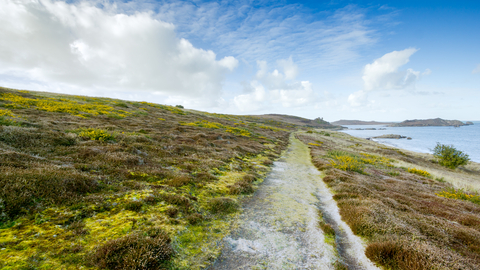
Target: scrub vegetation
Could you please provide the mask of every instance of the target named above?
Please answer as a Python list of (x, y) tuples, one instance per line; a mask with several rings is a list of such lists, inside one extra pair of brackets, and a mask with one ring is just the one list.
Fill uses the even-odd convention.
[(296, 129), (297, 125), (256, 117), (213, 114), (188, 110), (178, 106), (171, 106), (142, 102), (132, 102), (113, 99), (63, 95), (0, 88), (0, 269), (134, 269), (198, 269), (209, 265), (220, 252), (220, 240), (230, 231), (230, 224), (245, 198), (252, 194), (267, 172), (272, 162), (287, 145), (290, 131)]
[[(111, 99), (64, 95), (0, 88), (0, 269), (202, 269), (211, 265), (221, 251), (222, 240), (228, 233), (243, 204), (263, 180), (273, 162), (287, 146), (291, 132), (304, 129), (295, 135), (310, 148), (313, 164), (324, 173), (323, 180), (332, 191), (342, 217), (354, 233), (367, 241), (366, 256), (384, 269), (480, 269), (480, 197), (474, 187), (480, 188), (480, 166), (468, 160), (449, 169), (434, 156), (399, 150), (330, 130), (314, 130), (320, 126), (335, 128), (321, 119), (311, 120), (279, 115), (255, 116), (240, 116), (217, 114), (189, 110), (182, 107)], [(326, 236), (325, 240), (335, 246), (339, 230), (325, 220), (319, 210), (318, 227)], [(336, 268), (346, 269), (340, 260)]]
[[(399, 150), (330, 130), (327, 137), (324, 132), (303, 132), (296, 136), (310, 146), (313, 163), (324, 173), (323, 181), (329, 186), (339, 207), (342, 218), (350, 227), (355, 234), (362, 237), (367, 243), (366, 256), (383, 269), (480, 269), (480, 206), (478, 193), (474, 190), (457, 189), (450, 182), (456, 184), (461, 181), (480, 182), (480, 171), (464, 167), (455, 171), (443, 168), (433, 156)], [(449, 171), (448, 178), (439, 177), (445, 171)], [(319, 224), (328, 235), (329, 229), (323, 224)], [(317, 141), (323, 142), (320, 146)]]

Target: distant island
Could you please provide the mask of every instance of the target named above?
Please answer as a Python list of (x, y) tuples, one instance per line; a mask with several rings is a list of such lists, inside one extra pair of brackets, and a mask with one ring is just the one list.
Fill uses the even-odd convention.
[(337, 121), (331, 122), (331, 124), (336, 125), (385, 125), (394, 124), (391, 122), (384, 122), (370, 121), (352, 120), (346, 120), (342, 119)]
[(430, 119), (420, 120), (416, 119), (412, 120), (406, 120), (400, 123), (396, 123), (388, 125), (391, 127), (412, 127), (431, 126), (453, 126), (458, 127), (468, 125), (473, 125), (473, 123), (471, 122), (463, 123), (462, 121), (456, 120), (445, 120), (440, 118), (436, 118), (434, 119)]

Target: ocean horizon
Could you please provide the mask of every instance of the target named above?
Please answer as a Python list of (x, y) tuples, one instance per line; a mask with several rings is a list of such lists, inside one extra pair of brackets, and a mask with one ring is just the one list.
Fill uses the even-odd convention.
[[(432, 153), (437, 142), (448, 145), (452, 145), (457, 149), (469, 155), (471, 161), (480, 162), (480, 132), (480, 121), (472, 121), (474, 125), (463, 126), (459, 127), (443, 126), (413, 127), (389, 127), (385, 125), (342, 125), (349, 128), (341, 131), (350, 135), (361, 138), (370, 138), (387, 134), (395, 134), (413, 138), (411, 140), (403, 139), (373, 139), (373, 140), (386, 145), (407, 150), (424, 153)], [(357, 129), (375, 128), (375, 130), (359, 130)], [(386, 130), (379, 130), (381, 128)]]

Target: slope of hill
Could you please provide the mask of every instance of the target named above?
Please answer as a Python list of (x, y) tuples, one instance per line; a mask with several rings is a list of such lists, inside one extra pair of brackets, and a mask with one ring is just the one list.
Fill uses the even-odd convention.
[(56, 269), (85, 267), (100, 268), (133, 267), (136, 254), (141, 257), (140, 263), (150, 269), (163, 268), (198, 269), (219, 253), (218, 243), (229, 230), (229, 220), (244, 197), (253, 192), (272, 162), (287, 145), (289, 132), (300, 127), (294, 124), (279, 122), (269, 123), (260, 117), (238, 116), (190, 112), (180, 108), (144, 102), (134, 102), (104, 98), (65, 95), (0, 88), (0, 268), (13, 269), (42, 267)]
[[(477, 192), (480, 188), (480, 164), (471, 162), (468, 168), (461, 170), (450, 170), (440, 166), (431, 155), (416, 153), (389, 147), (370, 141), (358, 138), (340, 132), (330, 131), (326, 137), (324, 132), (297, 133), (297, 138), (309, 145), (313, 162), (324, 174), (323, 181), (328, 185), (339, 208), (342, 218), (349, 226), (355, 235), (361, 236), (367, 243), (365, 254), (369, 259), (385, 269), (480, 269), (480, 197)], [(337, 244), (342, 243), (341, 238), (342, 231), (321, 206), (324, 223), (334, 229)], [(342, 269), (370, 269), (346, 267)]]
[(400, 123), (395, 123), (388, 126), (395, 127), (410, 127), (429, 126), (463, 126), (466, 124), (458, 120), (446, 120), (439, 118), (434, 118), (436, 119), (414, 120), (406, 120)]
[(342, 119), (337, 121), (331, 122), (331, 124), (336, 125), (384, 125), (393, 124), (390, 122), (382, 122), (370, 121), (352, 120), (346, 120)]

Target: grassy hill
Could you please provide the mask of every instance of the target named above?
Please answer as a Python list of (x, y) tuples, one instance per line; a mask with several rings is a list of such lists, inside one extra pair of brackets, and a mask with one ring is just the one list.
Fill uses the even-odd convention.
[[(474, 192), (480, 190), (480, 164), (471, 162), (455, 171), (442, 167), (429, 155), (410, 152), (388, 147), (331, 130), (334, 126), (319, 119), (312, 120), (282, 115), (239, 116), (208, 113), (152, 103), (56, 94), (0, 88), (0, 269), (201, 269), (211, 264), (221, 251), (221, 241), (231, 230), (230, 226), (240, 207), (258, 187), (268, 172), (273, 162), (287, 146), (291, 132), (301, 130), (295, 135), (310, 147), (313, 162), (323, 173), (323, 180), (333, 191), (343, 219), (355, 233), (368, 241), (367, 257), (387, 269), (477, 269), (480, 265), (480, 196)], [(320, 214), (319, 229), (328, 229), (328, 222)]]
[[(135, 264), (127, 254), (133, 252), (147, 252), (141, 263), (151, 268), (172, 267), (187, 269), (200, 268), (219, 253), (218, 241), (228, 232), (228, 222), (244, 197), (252, 193), (274, 160), (287, 145), (289, 132), (299, 127), (294, 124), (267, 120), (261, 117), (224, 115), (190, 111), (175, 107), (149, 103), (25, 91), (0, 88), (0, 268), (13, 269), (43, 267), (56, 269), (83, 266), (89, 268), (115, 268), (120, 258), (125, 257), (125, 264)], [(153, 250), (161, 255), (152, 255)]]

